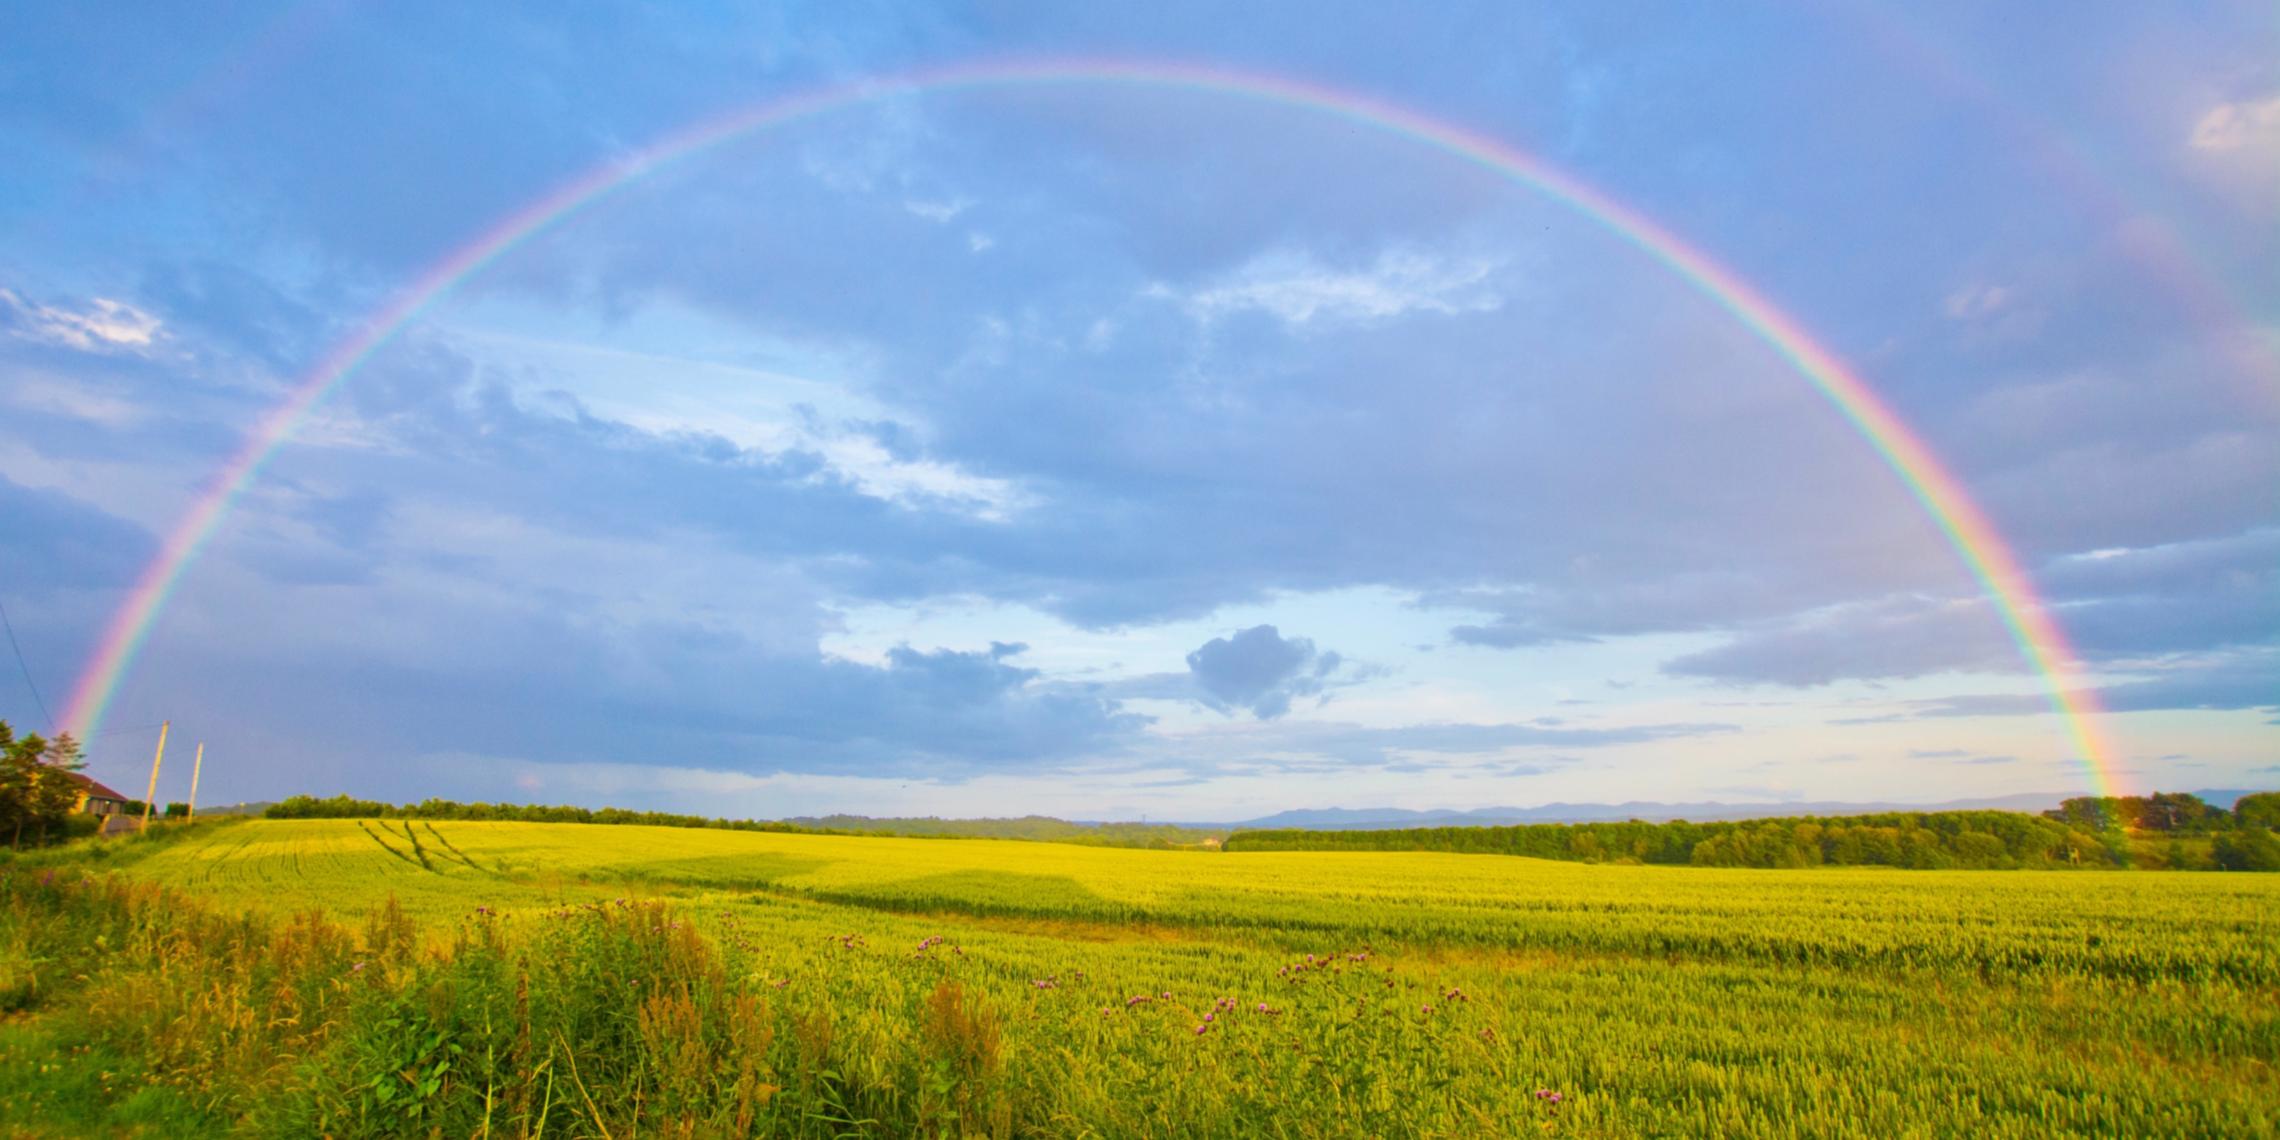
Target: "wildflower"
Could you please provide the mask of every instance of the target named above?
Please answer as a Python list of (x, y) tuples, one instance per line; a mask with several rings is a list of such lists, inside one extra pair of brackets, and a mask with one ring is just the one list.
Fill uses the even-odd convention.
[(1433, 1007), (1429, 1004), (1425, 1004), (1420, 1007), (1422, 1014), (1429, 1015), (1433, 1013)]
[(1195, 1026), (1195, 1034), (1200, 1036), (1206, 1033), (1210, 1027), (1208, 1024), (1200, 1023)]
[(366, 962), (362, 961), (356, 961), (350, 968), (352, 973), (361, 972), (366, 967)]
[(1203, 1022), (1209, 1023), (1214, 1020), (1214, 1012), (1207, 1012), (1202, 1017)]
[(1266, 1013), (1270, 1011), (1269, 1003), (1261, 1002), (1256, 1007), (1258, 1012), (1262, 1013)]

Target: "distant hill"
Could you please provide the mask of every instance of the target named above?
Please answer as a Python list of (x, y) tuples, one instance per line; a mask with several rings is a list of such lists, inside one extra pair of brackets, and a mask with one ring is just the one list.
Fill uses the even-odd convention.
[(995, 838), (1122, 846), (1193, 846), (1226, 830), (1220, 827), (1157, 823), (1071, 821), (1036, 815), (1012, 818), (950, 819), (935, 817), (883, 818), (841, 814), (815, 817), (796, 817), (782, 821), (804, 829), (906, 836)]

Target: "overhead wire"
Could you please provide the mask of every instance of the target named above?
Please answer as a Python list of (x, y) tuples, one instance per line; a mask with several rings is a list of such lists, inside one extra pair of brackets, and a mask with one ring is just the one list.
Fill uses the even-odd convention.
[(34, 680), (7, 615), (4, 604), (0, 604), (0, 629), (4, 629), (13, 654), (28, 688), (47, 728), (52, 732), (55, 728), (55, 723)]

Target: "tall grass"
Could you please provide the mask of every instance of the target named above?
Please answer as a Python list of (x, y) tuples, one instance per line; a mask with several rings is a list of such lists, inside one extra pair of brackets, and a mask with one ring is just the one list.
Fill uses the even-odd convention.
[[(615, 829), (609, 851), (588, 850), (577, 826), (447, 823), (386, 841), (347, 822), (253, 823), (0, 871), (0, 1122), (29, 1135), (497, 1136), (1097, 1136), (1868, 1135), (2273, 1134), (2280, 1006), (2270, 970), (2274, 916), (2261, 881), (2018, 874), (1719, 872), (1388, 855), (1186, 856), (1086, 849), (1020, 875), (1022, 846)], [(609, 875), (631, 863), (651, 874), (632, 886), (573, 873), (549, 884), (494, 868), (546, 864)], [(335, 916), (275, 906), (325, 898)]]

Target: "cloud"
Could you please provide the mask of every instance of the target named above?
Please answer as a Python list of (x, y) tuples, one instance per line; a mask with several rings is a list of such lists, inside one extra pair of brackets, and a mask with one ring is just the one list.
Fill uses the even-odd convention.
[(965, 199), (953, 199), (944, 201), (906, 200), (903, 207), (914, 215), (936, 223), (948, 222), (972, 207), (973, 202)]
[[(2127, 672), (2151, 656), (2214, 650), (2258, 643), (2280, 628), (2280, 529), (2259, 528), (2233, 534), (2140, 548), (2108, 548), (2055, 559), (2037, 576), (2037, 585), (2078, 652)], [(1665, 673), (1735, 683), (1769, 683), (1806, 687), (1842, 680), (1911, 678), (1947, 672), (2019, 672), (2028, 666), (1986, 602), (1978, 599), (1902, 595), (1823, 608), (1741, 625), (1721, 644), (1664, 663)], [(2146, 681), (2143, 687), (2117, 687), (2116, 700), (2162, 700), (2170, 682)]]
[(1489, 283), (1496, 266), (1484, 259), (1462, 260), (1435, 257), (1411, 250), (1383, 250), (1367, 269), (1341, 270), (1326, 267), (1304, 252), (1282, 251), (1260, 257), (1223, 278), (1183, 294), (1161, 285), (1153, 287), (1153, 294), (1174, 299), (1198, 319), (1207, 322), (1250, 311), (1263, 312), (1294, 326), (1318, 321), (1375, 321), (1416, 313), (1450, 314), (1493, 311), (1503, 303)]
[(21, 339), (92, 352), (141, 352), (151, 348), (162, 327), (159, 319), (127, 303), (105, 298), (92, 298), (75, 307), (30, 302), (12, 290), (0, 286), (0, 328)]
[(1967, 750), (1961, 749), (1912, 749), (1907, 752), (1907, 757), (1915, 759), (1949, 759), (1965, 757), (1971, 754)]
[[(1492, 757), (1517, 750), (1583, 750), (1613, 748), (1727, 734), (1741, 731), (1737, 725), (1706, 722), (1652, 723), (1594, 728), (1555, 727), (1515, 723), (1429, 723), (1392, 727), (1368, 726), (1342, 722), (1278, 720), (1247, 722), (1160, 738), (1149, 742), (1149, 759), (1226, 773), (1261, 772), (1336, 772), (1359, 766), (1374, 767), (1413, 762), (1403, 757), (1430, 756)], [(1572, 758), (1553, 757), (1513, 763), (1533, 771), (1576, 763)]]
[[(2073, 694), (2074, 699), (2111, 713), (2171, 710), (2235, 711), (2259, 710), (2280, 715), (2280, 645), (2265, 644), (2194, 654), (2163, 655), (2131, 662), (2127, 671), (2138, 675), (2133, 679), (2118, 681)], [(2042, 692), (1968, 694), (1906, 701), (1897, 712), (1831, 720), (1836, 725), (1888, 724), (1928, 718), (2030, 715), (2054, 712), (2051, 697)]]
[[(235, 721), (302, 706), (429, 740), (475, 736), (495, 755), (684, 754), (718, 766), (1032, 771), (1153, 746), (1123, 700), (1210, 700), (1264, 757), (1433, 756), (1432, 744), (1578, 750), (1619, 739), (1454, 702), (1417, 715), (1520, 722), (1494, 734), (1427, 724), (1405, 737), (1273, 735), (1359, 670), (1295, 636), (1163, 675), (1101, 684), (985, 650), (986, 628), (851, 663), (817, 649), (835, 615), (974, 598), (1038, 617), (1036, 661), (1234, 606), (1353, 649), (1363, 643), (1294, 615), (1324, 591), (1364, 588), (1415, 598), (1452, 643), (1428, 671), (1484, 695), (1537, 667), (1624, 678), (1683, 634), (1677, 677), (1794, 686), (1963, 672), (2007, 673), (2036, 707), (2015, 649), (1905, 487), (1798, 373), (1689, 283), (1561, 203), (1476, 165), (1330, 114), (1189, 90), (1076, 85), (898, 93), (688, 156), (489, 261), (350, 377), (274, 458), (195, 568), (124, 701), (178, 707), (218, 658), (250, 676)], [(2052, 204), (2017, 173), (2015, 134), (1853, 95), (1878, 64), (1842, 38), (1765, 44), (1706, 15), (1647, 67), (1626, 21), (1509, 10), (1487, 23), (1366, 17), (1366, 29), (1275, 6), (1226, 13), (1016, 5), (884, 21), (850, 8), (805, 22), (762, 7), (695, 23), (671, 7), (593, 10), (559, 21), (494, 9), (440, 24), (345, 7), (269, 61), (243, 101), (208, 107), (86, 192), (86, 154), (145, 133), (183, 58), (228, 58), (231, 29), (176, 13), (122, 22), (43, 5), (0, 52), (19, 81), (10, 145), (30, 209), (0, 306), (0, 513), (11, 571), (113, 584), (149, 550), (125, 515), (153, 523), (230, 456), (284, 386), (436, 260), (582, 171), (766, 93), (991, 49), (1049, 57), (1087, 43), (1163, 58), (1213, 58), (1378, 91), (1611, 179), (1689, 241), (1698, 225), (1830, 337), (1982, 500), (2115, 701), (2234, 708), (2266, 677), (2248, 659), (2280, 624), (2269, 490), (2280, 477), (2254, 345), (2182, 312), (2127, 223)], [(2204, 78), (2242, 39), (2217, 18), (2168, 40), (2196, 54), (2167, 93), (2095, 91), (2169, 116), (2164, 139), (2116, 142), (2149, 170), (2186, 152), (2215, 173), (2272, 169), (2269, 93), (2210, 108)], [(1781, 136), (1730, 128), (1795, 103), (1798, 78), (1730, 66), (1770, 46), (1830, 59), (1827, 115)], [(2173, 217), (2239, 272), (2273, 261), (2264, 214), (2186, 194)], [(572, 360), (475, 340), (487, 323), (620, 354)], [(305, 716), (267, 745), (282, 759), (311, 755), (338, 734)], [(70, 658), (103, 627), (51, 608), (47, 624)], [(2074, 89), (2067, 62), (2020, 79), (2047, 97)], [(2048, 336), (1987, 336), (2031, 312)], [(2061, 30), (2093, 43), (2113, 29), (2093, 15)], [(1875, 713), (1797, 691), (1795, 708)], [(84, 535), (45, 550), (15, 528)], [(1690, 685), (1604, 695), (1660, 701)]]
[(1661, 668), (1666, 674), (1735, 683), (1771, 683), (1797, 687), (1820, 686), (1840, 680), (1905, 678), (1958, 670), (2014, 671), (2025, 667), (1990, 607), (1981, 601), (1903, 596), (1825, 608), (1749, 626), (1721, 645), (1668, 660)]
[(2280, 140), (2280, 94), (2266, 97), (2219, 103), (2208, 109), (2195, 123), (2190, 136), (2190, 145), (2199, 150), (2225, 152), (2272, 146)]
[(2003, 286), (1986, 283), (1980, 283), (1963, 287), (1950, 294), (1943, 303), (1943, 310), (1948, 317), (1958, 320), (1974, 320), (1991, 316), (2010, 307), (2014, 300), (2013, 290)]
[(143, 528), (60, 491), (22, 485), (0, 476), (0, 572), (0, 581), (13, 590), (38, 591), (116, 587), (131, 582), (155, 549), (155, 539)]
[(1257, 719), (1270, 720), (1287, 714), (1294, 698), (1318, 695), (1344, 662), (1336, 651), (1318, 651), (1311, 638), (1283, 638), (1274, 625), (1262, 624), (1210, 641), (1188, 654), (1186, 661), (1202, 702), (1224, 713), (1246, 708)]

